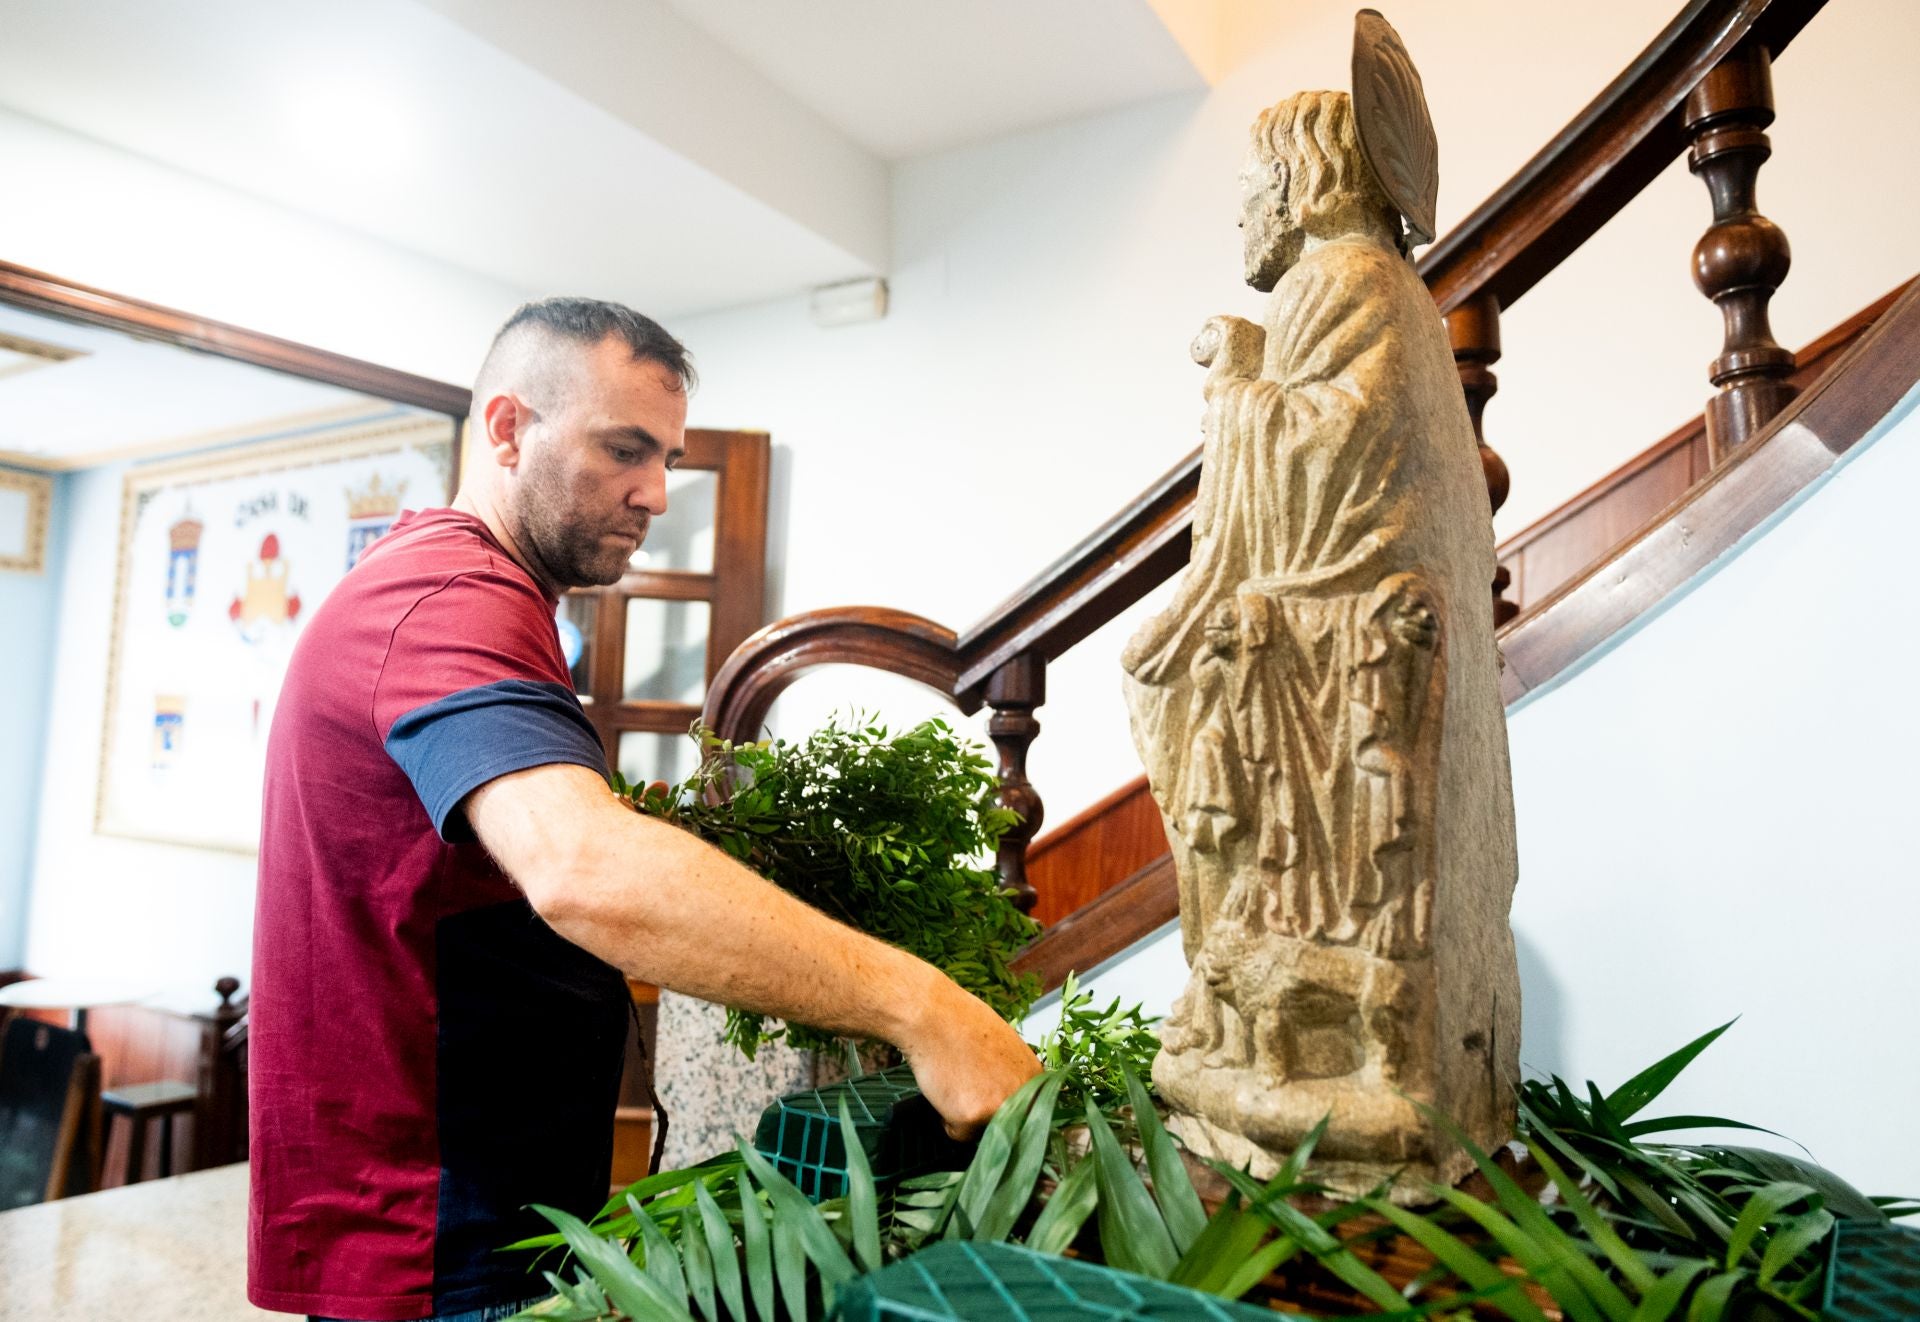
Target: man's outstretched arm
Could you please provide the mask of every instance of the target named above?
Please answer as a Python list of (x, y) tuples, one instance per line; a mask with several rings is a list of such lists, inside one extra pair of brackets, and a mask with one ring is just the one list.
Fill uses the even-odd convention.
[(974, 1133), (1039, 1065), (1018, 1034), (983, 1003), (920, 959), (827, 918), (681, 829), (635, 812), (614, 795), (600, 776), (582, 766), (554, 763), (515, 772), (481, 785), (466, 798), (463, 809), (476, 835), (547, 923), (563, 936), (633, 977), (696, 997), (897, 1046), (909, 1060), (922, 1090), (957, 1136)]

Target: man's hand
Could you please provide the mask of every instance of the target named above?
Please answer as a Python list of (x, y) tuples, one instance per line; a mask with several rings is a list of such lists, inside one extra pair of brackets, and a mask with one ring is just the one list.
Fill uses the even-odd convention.
[(1040, 1069), (1038, 1061), (1019, 1034), (986, 1005), (942, 976), (935, 985), (944, 987), (944, 993), (925, 998), (925, 1014), (899, 1045), (911, 1065), (922, 1092), (942, 1116), (949, 1136), (961, 1140), (977, 1136), (1005, 1100)]

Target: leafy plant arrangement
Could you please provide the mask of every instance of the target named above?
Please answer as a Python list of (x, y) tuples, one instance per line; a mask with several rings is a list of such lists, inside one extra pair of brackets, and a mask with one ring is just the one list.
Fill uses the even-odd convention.
[[(980, 866), (1019, 817), (997, 803), (998, 782), (987, 759), (937, 719), (893, 737), (882, 726), (835, 721), (803, 740), (735, 744), (695, 727), (706, 754), (700, 771), (665, 792), (647, 791), (615, 778), (615, 787), (636, 809), (687, 829), (820, 910), (925, 959), (1011, 1021), (1024, 1014), (1039, 992), (1038, 978), (1012, 972), (1009, 960), (1039, 932), (1039, 925), (1018, 910), (990, 867)], [(803, 1025), (784, 1025), (757, 1014), (729, 1009), (726, 1038), (752, 1059), (761, 1043), (783, 1038), (801, 1049), (838, 1050), (844, 1040)]]
[(1159, 1020), (1145, 1016), (1138, 1004), (1123, 1010), (1117, 996), (1104, 1011), (1092, 1010), (1092, 993), (1079, 988), (1077, 973), (1069, 972), (1060, 990), (1060, 1018), (1034, 1048), (1044, 1068), (1062, 1073), (1064, 1080), (1060, 1103), (1063, 1113), (1075, 1116), (1088, 1101), (1104, 1110), (1129, 1104), (1125, 1076), (1147, 1079), (1161, 1043), (1151, 1027)]
[(1697, 1114), (1634, 1121), (1727, 1026), (1723, 1025), (1664, 1058), (1608, 1094), (1589, 1083), (1583, 1100), (1560, 1078), (1522, 1084), (1519, 1139), (1546, 1187), (1538, 1197), (1445, 1119), (1428, 1112), (1473, 1157), (1491, 1199), (1434, 1186), (1440, 1207), (1422, 1216), (1373, 1197), (1361, 1201), (1391, 1227), (1424, 1247), (1453, 1279), (1439, 1285), (1469, 1287), (1507, 1317), (1538, 1322), (1548, 1301), (1575, 1322), (1639, 1322), (1643, 1319), (1814, 1318), (1836, 1216), (1878, 1221), (1920, 1210), (1909, 1200), (1868, 1198), (1812, 1162), (1750, 1147), (1651, 1143), (1649, 1135), (1704, 1128), (1757, 1129), (1741, 1122)]
[(1690, 1115), (1635, 1120), (1689, 1063), (1726, 1031), (1731, 1023), (1708, 1032), (1606, 1095), (1590, 1084), (1583, 1099), (1559, 1078), (1522, 1084), (1519, 1126), (1532, 1156), (1560, 1192), (1559, 1220), (1566, 1226), (1584, 1226), (1616, 1273), (1634, 1285), (1649, 1279), (1632, 1261), (1674, 1263), (1669, 1275), (1685, 1272), (1704, 1311), (1719, 1301), (1734, 1301), (1741, 1316), (1810, 1316), (1824, 1283), (1825, 1249), (1837, 1218), (1882, 1222), (1920, 1211), (1920, 1203), (1901, 1198), (1870, 1198), (1814, 1162), (1765, 1149), (1719, 1144), (1703, 1145), (1648, 1142), (1649, 1137), (1678, 1130), (1725, 1129), (1756, 1131), (1758, 1127), (1722, 1117)]
[[(610, 1202), (590, 1224), (547, 1209), (559, 1231), (514, 1248), (568, 1247), (577, 1262), (572, 1280), (548, 1273), (557, 1295), (520, 1315), (527, 1319), (756, 1319), (825, 1317), (844, 1283), (939, 1238), (1022, 1243), (1035, 1251), (1101, 1257), (1111, 1266), (1231, 1299), (1246, 1294), (1281, 1265), (1307, 1257), (1384, 1318), (1463, 1317), (1489, 1312), (1524, 1322), (1547, 1322), (1550, 1307), (1572, 1322), (1718, 1322), (1722, 1318), (1810, 1317), (1834, 1216), (1884, 1219), (1920, 1211), (1912, 1201), (1864, 1198), (1822, 1168), (1756, 1149), (1653, 1144), (1645, 1135), (1733, 1122), (1695, 1116), (1634, 1120), (1722, 1030), (1714, 1030), (1605, 1095), (1590, 1084), (1584, 1101), (1559, 1079), (1524, 1086), (1521, 1137), (1552, 1195), (1544, 1198), (1454, 1130), (1481, 1170), (1481, 1194), (1438, 1188), (1439, 1205), (1423, 1213), (1396, 1207), (1380, 1189), (1359, 1200), (1331, 1200), (1308, 1172), (1324, 1121), (1265, 1184), (1213, 1162), (1230, 1191), (1210, 1216), (1147, 1091), (1130, 1068), (1118, 1071), (1126, 1106), (1083, 1101), (1088, 1147), (1076, 1157), (1057, 1138), (1069, 1076), (1049, 1069), (1022, 1088), (991, 1121), (969, 1166), (877, 1189), (847, 1115), (841, 1115), (850, 1171), (847, 1196), (813, 1206), (758, 1154), (745, 1149), (688, 1171), (652, 1176)], [(1355, 1251), (1402, 1233), (1433, 1255), (1433, 1268), (1396, 1287)], [(1137, 1138), (1136, 1158), (1115, 1123)]]
[[(546, 1272), (556, 1294), (517, 1316), (530, 1322), (587, 1322), (622, 1317), (651, 1322), (740, 1321), (825, 1318), (844, 1284), (938, 1238), (1021, 1243), (1040, 1253), (1062, 1254), (1094, 1218), (1105, 1257), (1113, 1266), (1234, 1298), (1252, 1287), (1277, 1263), (1305, 1249), (1342, 1274), (1373, 1275), (1322, 1228), (1363, 1211), (1345, 1209), (1314, 1221), (1280, 1200), (1297, 1188), (1317, 1132), (1272, 1183), (1248, 1185), (1260, 1201), (1256, 1211), (1240, 1207), (1237, 1194), (1209, 1219), (1173, 1140), (1165, 1133), (1144, 1087), (1129, 1073), (1123, 1077), (1137, 1114), (1149, 1177), (1144, 1178), (1099, 1107), (1084, 1107), (1093, 1141), (1041, 1206), (1035, 1196), (1047, 1166), (1064, 1076), (1048, 1070), (1025, 1084), (991, 1120), (967, 1169), (906, 1181), (889, 1196), (876, 1188), (849, 1115), (840, 1116), (850, 1164), (847, 1196), (815, 1205), (744, 1142), (736, 1154), (688, 1171), (652, 1176), (608, 1204), (590, 1225), (555, 1209), (540, 1208), (559, 1231), (513, 1248), (568, 1247), (577, 1263), (572, 1281)], [(1299, 1238), (1281, 1235), (1250, 1260), (1245, 1252), (1272, 1234), (1277, 1217), (1313, 1229)]]

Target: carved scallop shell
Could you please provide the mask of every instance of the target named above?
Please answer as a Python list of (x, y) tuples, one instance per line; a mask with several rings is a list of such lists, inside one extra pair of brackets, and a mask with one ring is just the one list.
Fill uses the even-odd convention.
[(1352, 92), (1357, 132), (1364, 153), (1388, 197), (1408, 219), (1411, 244), (1427, 244), (1434, 238), (1438, 180), (1437, 141), (1420, 77), (1398, 33), (1377, 10), (1361, 9), (1356, 15), (1352, 63)]

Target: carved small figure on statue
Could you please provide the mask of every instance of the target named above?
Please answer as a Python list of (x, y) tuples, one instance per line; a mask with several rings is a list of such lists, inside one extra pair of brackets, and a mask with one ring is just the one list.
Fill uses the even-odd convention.
[(1203, 643), (1192, 661), (1193, 693), (1189, 723), (1193, 731), (1182, 826), (1183, 832), (1197, 853), (1218, 855), (1243, 824), (1246, 796), (1242, 786), (1231, 709), (1240, 620), (1235, 601), (1218, 602), (1205, 625)]
[(1465, 1162), (1415, 1105), (1436, 1105), (1490, 1147), (1510, 1134), (1517, 1065), (1519, 991), (1506, 915), (1516, 871), (1504, 725), (1487, 593), (1494, 552), (1478, 453), (1444, 328), (1408, 253), (1431, 238), (1438, 158), (1417, 74), (1397, 36), (1379, 15), (1363, 10), (1355, 26), (1354, 93), (1302, 92), (1260, 114), (1242, 175), (1246, 281), (1271, 295), (1261, 324), (1220, 316), (1204, 325), (1191, 354), (1207, 370), (1191, 560), (1167, 608), (1143, 625), (1122, 656), (1131, 725), (1175, 854), (1189, 982), (1172, 1015), (1154, 1076), (1189, 1147), (1267, 1173), (1327, 1114), (1321, 1176), (1355, 1193), (1401, 1172), (1396, 1197), (1415, 1198), (1418, 1178), (1453, 1180)]
[(1415, 786), (1433, 775), (1432, 767), (1417, 767), (1434, 741), (1421, 741), (1423, 717), (1436, 682), (1444, 696), (1444, 670), (1437, 658), (1439, 627), (1437, 603), (1415, 574), (1401, 574), (1384, 581), (1372, 596), (1359, 655), (1350, 672), (1349, 698), (1354, 710), (1354, 763), (1366, 775), (1356, 781), (1356, 794), (1363, 800), (1372, 867), (1361, 867), (1352, 906), (1355, 915), (1367, 914), (1361, 941), (1372, 953), (1401, 958), (1425, 948), (1431, 887), (1420, 883)]

